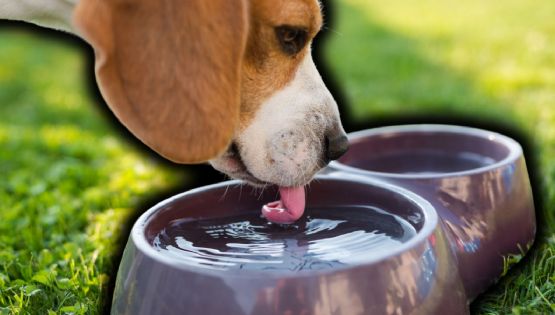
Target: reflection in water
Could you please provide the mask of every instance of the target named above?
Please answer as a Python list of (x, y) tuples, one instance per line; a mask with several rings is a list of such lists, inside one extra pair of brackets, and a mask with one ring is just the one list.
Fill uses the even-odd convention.
[(410, 224), (401, 218), (371, 207), (359, 206), (308, 208), (306, 215), (294, 224), (285, 226), (269, 223), (256, 212), (236, 216), (194, 221), (180, 220), (174, 222), (159, 233), (153, 242), (153, 246), (164, 255), (176, 258), (184, 264), (208, 269), (227, 270), (245, 269), (252, 270), (294, 271), (327, 269), (342, 265), (362, 263), (393, 249), (414, 236), (416, 232)]

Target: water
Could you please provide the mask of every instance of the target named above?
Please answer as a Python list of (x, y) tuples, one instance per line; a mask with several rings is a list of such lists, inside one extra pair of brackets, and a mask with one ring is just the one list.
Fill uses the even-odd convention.
[(234, 216), (194, 221), (181, 220), (174, 222), (158, 234), (154, 240), (153, 245), (162, 255), (174, 257), (186, 264), (207, 269), (228, 270), (244, 269), (249, 270), (264, 270), (280, 272), (295, 272), (306, 270), (330, 269), (335, 267), (365, 262), (375, 256), (390, 251), (415, 235), (415, 230), (410, 224), (401, 218), (384, 212), (375, 208), (360, 206), (332, 207), (307, 209), (305, 216), (292, 225), (280, 225), (270, 223), (257, 212)]
[(453, 154), (435, 151), (423, 151), (401, 152), (396, 154), (380, 155), (379, 154), (351, 162), (349, 165), (359, 168), (371, 171), (405, 174), (434, 174), (456, 172), (470, 170), (494, 164), (495, 160), (489, 157), (469, 152), (465, 152), (457, 154)]

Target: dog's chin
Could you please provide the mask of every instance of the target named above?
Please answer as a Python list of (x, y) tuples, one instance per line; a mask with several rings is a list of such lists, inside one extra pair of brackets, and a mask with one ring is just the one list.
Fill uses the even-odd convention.
[(208, 161), (215, 169), (225, 174), (231, 178), (245, 181), (250, 185), (256, 187), (263, 187), (272, 184), (259, 179), (250, 172), (243, 161), (239, 153), (235, 149), (231, 149), (216, 159)]
[(248, 173), (244, 173), (242, 174), (237, 174), (237, 176), (233, 176), (229, 175), (234, 179), (239, 179), (244, 181), (249, 185), (255, 187), (260, 187), (260, 188), (268, 186), (266, 185), (271, 185), (271, 183), (269, 183), (262, 181)]
[(232, 147), (220, 157), (209, 161), (210, 164), (217, 170), (225, 174), (231, 178), (242, 180), (255, 187), (264, 187), (268, 185), (289, 186), (302, 186), (309, 183), (314, 174), (323, 166), (318, 166), (311, 176), (304, 177), (305, 180), (295, 179), (293, 181), (277, 182), (269, 181), (261, 179), (251, 172), (243, 160), (237, 149)]
[(259, 179), (253, 175), (245, 168), (243, 171), (229, 172), (221, 171), (233, 179), (243, 180), (244, 181), (251, 186), (256, 187), (264, 187), (268, 185), (272, 185), (272, 183), (266, 182)]

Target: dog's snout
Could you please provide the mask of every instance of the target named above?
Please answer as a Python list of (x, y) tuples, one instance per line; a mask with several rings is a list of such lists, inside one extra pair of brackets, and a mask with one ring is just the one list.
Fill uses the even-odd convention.
[(339, 158), (346, 153), (349, 147), (349, 143), (348, 139), (346, 135), (342, 133), (342, 134), (334, 136), (325, 136), (325, 156), (327, 161), (335, 160)]

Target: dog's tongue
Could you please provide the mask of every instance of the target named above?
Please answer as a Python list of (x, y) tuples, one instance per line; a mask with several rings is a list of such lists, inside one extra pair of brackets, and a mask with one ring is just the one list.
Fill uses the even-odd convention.
[(263, 206), (262, 211), (263, 216), (271, 222), (287, 224), (292, 223), (298, 219), (303, 215), (305, 206), (305, 195), (304, 186), (298, 187), (279, 187), (279, 191), (281, 197), (279, 201), (271, 202)]

